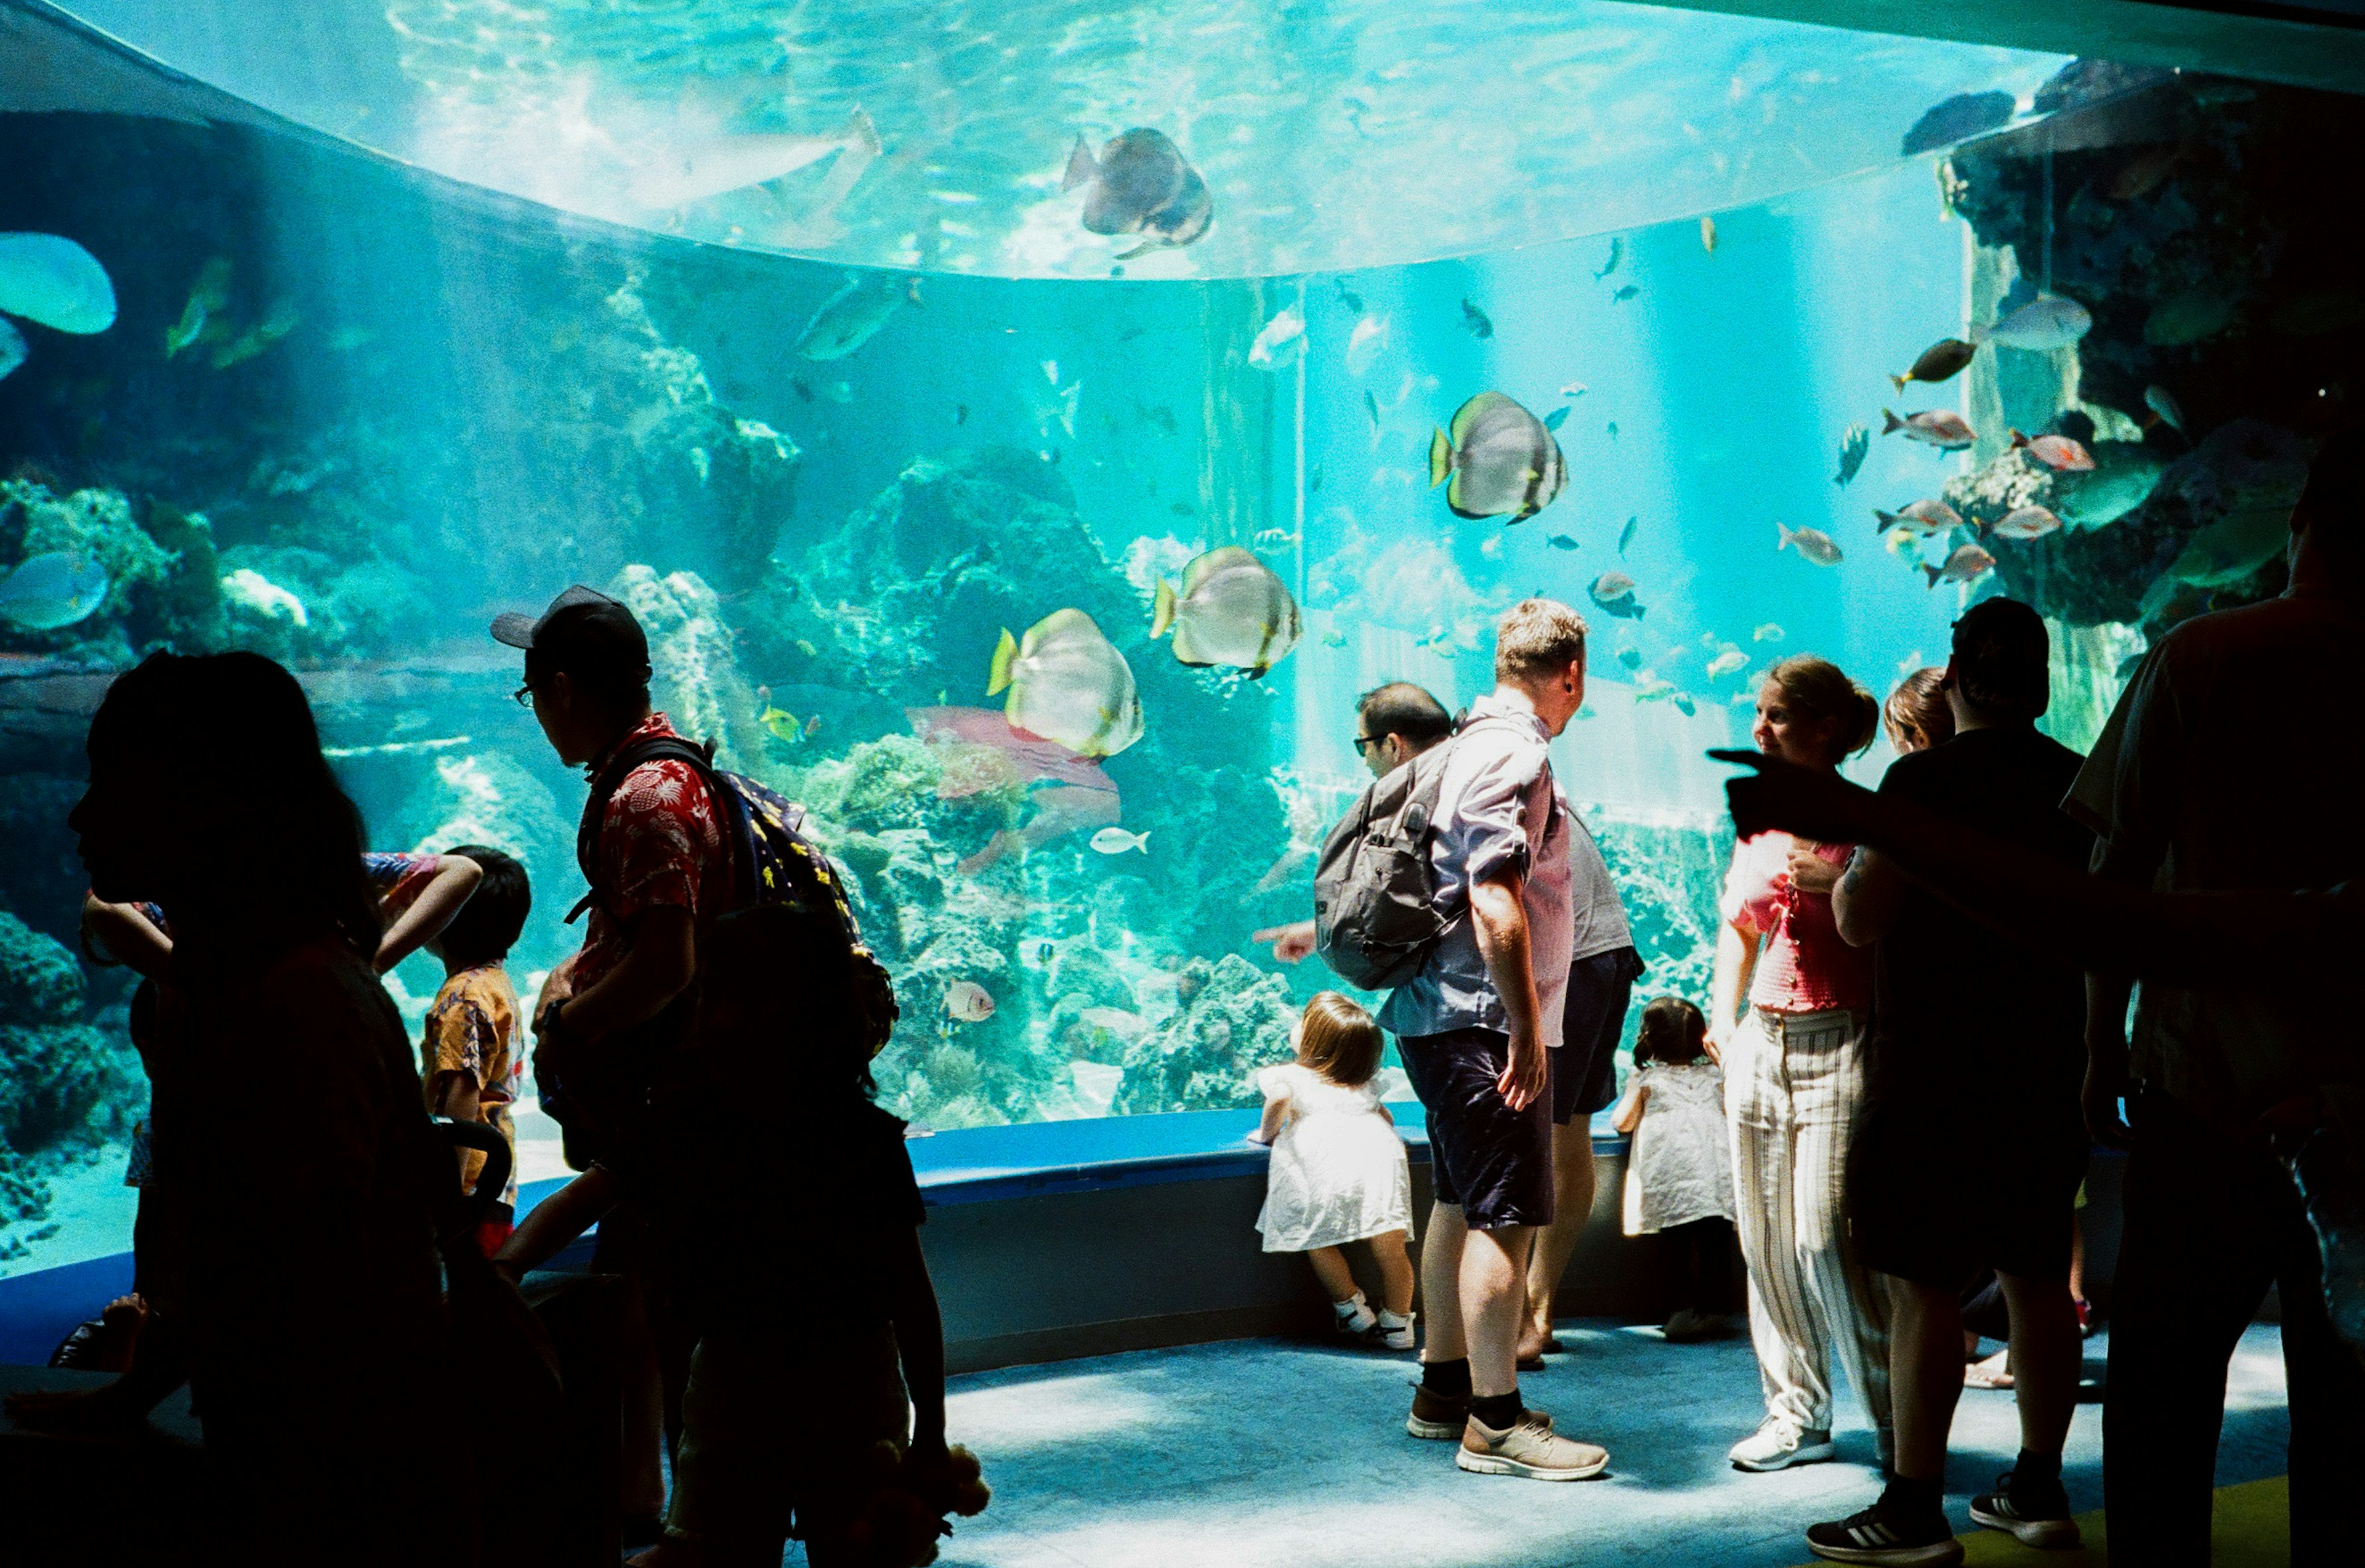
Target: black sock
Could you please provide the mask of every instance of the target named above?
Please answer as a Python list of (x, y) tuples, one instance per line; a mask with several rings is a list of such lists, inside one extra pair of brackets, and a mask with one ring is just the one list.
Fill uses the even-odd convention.
[(1492, 1429), (1505, 1430), (1517, 1426), (1525, 1411), (1519, 1394), (1516, 1388), (1510, 1392), (1498, 1395), (1473, 1397), (1471, 1404), (1471, 1416)]
[(1883, 1511), (1912, 1518), (1921, 1518), (1944, 1509), (1944, 1487), (1942, 1479), (1919, 1480), (1892, 1473), (1878, 1504)]
[(1422, 1386), (1434, 1394), (1448, 1398), (1467, 1399), (1473, 1394), (1470, 1364), (1466, 1358), (1422, 1363)]
[(2019, 1451), (2012, 1472), (2014, 1487), (2056, 1486), (2059, 1485), (2061, 1460), (2060, 1455), (2039, 1455), (2024, 1449)]

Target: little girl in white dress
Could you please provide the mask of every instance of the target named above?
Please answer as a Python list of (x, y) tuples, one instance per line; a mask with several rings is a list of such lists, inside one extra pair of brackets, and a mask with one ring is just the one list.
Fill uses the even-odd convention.
[[(1410, 1180), (1407, 1153), (1375, 1084), (1384, 1037), (1368, 1013), (1339, 991), (1323, 991), (1310, 1002), (1292, 1036), (1297, 1060), (1261, 1070), (1256, 1080), (1266, 1099), (1261, 1124), (1250, 1138), (1272, 1146), (1266, 1202), (1257, 1222), (1266, 1252), (1305, 1252), (1331, 1299), (1340, 1332), (1395, 1350), (1412, 1350), (1414, 1274), (1406, 1249), (1410, 1222)], [(1369, 1241), (1382, 1278), (1384, 1303), (1375, 1315), (1356, 1285), (1340, 1248), (1351, 1241)]]
[(1616, 1131), (1632, 1136), (1624, 1192), (1624, 1232), (1629, 1236), (1655, 1236), (1669, 1294), (1679, 1299), (1663, 1331), (1668, 1341), (1687, 1342), (1721, 1333), (1732, 1310), (1731, 1278), (1735, 1201), (1720, 1066), (1705, 1050), (1706, 1020), (1698, 1006), (1677, 996), (1661, 996), (1643, 1008), (1633, 1051), (1636, 1071), (1612, 1119)]

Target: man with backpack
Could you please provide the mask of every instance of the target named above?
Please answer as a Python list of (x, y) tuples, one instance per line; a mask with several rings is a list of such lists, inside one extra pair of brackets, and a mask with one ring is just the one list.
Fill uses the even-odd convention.
[[(1550, 1417), (1522, 1406), (1516, 1366), (1531, 1244), (1555, 1214), (1549, 1047), (1561, 1039), (1577, 924), (1572, 890), (1574, 817), (1552, 776), (1547, 748), (1583, 704), (1586, 622), (1565, 605), (1536, 598), (1512, 607), (1496, 624), (1496, 690), (1474, 702), (1453, 744), (1377, 786), (1326, 847), (1317, 902), (1326, 958), (1352, 980), (1356, 970), (1395, 985), (1379, 1022), (1396, 1035), (1407, 1073), (1427, 1111), (1436, 1199), (1420, 1257), (1429, 1327), (1407, 1430), (1414, 1437), (1458, 1440), (1457, 1465), (1468, 1471), (1560, 1482), (1591, 1477), (1608, 1466), (1606, 1450), (1554, 1434)], [(1394, 942), (1408, 869), (1428, 874), (1427, 937)], [(1394, 893), (1363, 902), (1339, 854), (1360, 841), (1373, 866), (1359, 880), (1389, 882)], [(1393, 969), (1366, 962), (1394, 946)]]

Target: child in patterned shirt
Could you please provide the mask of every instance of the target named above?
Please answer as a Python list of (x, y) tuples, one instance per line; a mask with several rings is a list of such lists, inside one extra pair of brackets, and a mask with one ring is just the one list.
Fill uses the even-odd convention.
[[(480, 1228), (478, 1242), (489, 1258), (508, 1238), (512, 1227), (518, 1182), (510, 1108), (521, 1090), (524, 1063), (518, 1039), (519, 1002), (503, 964), (532, 908), (526, 871), (513, 857), (484, 846), (462, 846), (451, 852), (478, 865), (483, 877), (467, 901), (426, 946), (444, 966), (447, 976), (428, 1012), (420, 1056), (423, 1092), (430, 1114), (486, 1124), (499, 1130), (511, 1149), (510, 1171), (504, 1190)], [(465, 1148), (458, 1154), (462, 1183), (473, 1190), (486, 1156)]]

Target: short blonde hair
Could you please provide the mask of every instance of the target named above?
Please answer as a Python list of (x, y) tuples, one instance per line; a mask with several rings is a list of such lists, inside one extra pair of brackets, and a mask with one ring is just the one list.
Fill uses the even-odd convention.
[(1524, 600), (1506, 610), (1497, 622), (1495, 661), (1496, 678), (1500, 681), (1521, 683), (1553, 677), (1585, 657), (1587, 626), (1584, 619), (1566, 604), (1537, 597)]

